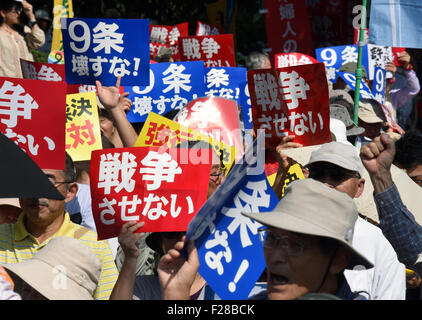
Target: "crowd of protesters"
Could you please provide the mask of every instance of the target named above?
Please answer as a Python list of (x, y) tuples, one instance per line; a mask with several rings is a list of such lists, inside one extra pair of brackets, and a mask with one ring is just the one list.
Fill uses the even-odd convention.
[[(411, 102), (416, 115), (420, 86), (412, 56), (405, 50), (398, 59), (400, 67), (388, 62), (386, 69), (394, 76), (387, 81), (386, 104), (392, 113), (395, 126), (389, 125), (380, 104), (376, 100), (366, 99), (359, 102), (358, 123), (354, 123), (354, 92), (340, 77), (329, 89), (331, 142), (309, 148), (294, 142), (294, 136), (284, 136), (273, 150), (268, 150), (278, 161), (277, 177), (272, 187), (280, 201), (271, 213), (265, 214), (245, 212), (241, 214), (265, 226), (259, 231), (266, 233), (263, 246), (266, 268), (260, 280), (266, 283), (266, 289), (254, 288), (248, 299), (319, 299), (311, 294), (320, 294), (321, 299), (386, 300), (421, 300), (422, 252), (422, 227), (415, 218), (419, 205), (410, 199), (422, 191), (422, 134), (418, 125), (409, 125), (413, 119), (398, 118), (400, 108)], [(0, 199), (0, 299), (8, 300), (69, 299), (159, 300), (163, 299), (188, 300), (220, 299), (199, 272), (198, 252), (192, 241), (185, 241), (185, 232), (142, 232), (143, 222), (126, 222), (117, 238), (98, 241), (91, 205), (89, 161), (73, 161), (67, 153), (65, 170), (42, 169), (44, 173), (62, 196), (62, 200), (40, 198)], [(44, 9), (35, 10), (27, 1), (2, 0), (0, 6), (0, 77), (23, 78), (19, 59), (33, 61), (32, 49), (49, 52), (51, 45), (51, 17)], [(126, 116), (132, 105), (127, 93), (120, 94), (120, 77), (114, 86), (103, 86), (99, 80), (96, 84), (103, 149), (134, 146), (140, 130), (129, 122)], [(211, 197), (225, 181), (225, 172), (217, 154), (213, 154), (207, 197)], [(244, 62), (248, 70), (272, 68), (268, 54), (253, 51)], [(285, 174), (293, 162), (300, 164), (305, 178), (290, 183), (281, 195)], [(154, 59), (157, 63), (173, 61), (169, 52), (162, 50)], [(356, 73), (356, 62), (341, 66), (341, 71)], [(394, 77), (398, 72), (405, 79), (400, 88), (395, 84)], [(200, 142), (193, 141), (188, 148), (208, 148)], [(19, 23), (23, 14), (27, 17), (25, 26)], [(252, 140), (256, 138), (255, 131), (246, 132)], [(362, 80), (371, 85), (364, 70)], [(165, 116), (172, 120), (176, 114), (170, 113)], [(370, 218), (369, 210), (379, 221)]]

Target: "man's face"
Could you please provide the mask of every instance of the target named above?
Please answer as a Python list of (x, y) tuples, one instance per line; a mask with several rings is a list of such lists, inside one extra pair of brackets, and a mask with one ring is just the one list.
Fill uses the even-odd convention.
[[(43, 198), (35, 199), (37, 198), (19, 198), (20, 205), (25, 214), (25, 218), (31, 222), (41, 226), (44, 225), (48, 225), (64, 213), (65, 205), (65, 200), (58, 200)], [(65, 183), (64, 171), (45, 169), (43, 171), (48, 177), (52, 183), (63, 196), (69, 201), (70, 194), (68, 191), (69, 184)]]
[(207, 194), (207, 199), (212, 196), (212, 195), (223, 182), (225, 178), (224, 175), (220, 161), (220, 160), (217, 154), (213, 151), (212, 154), (212, 165), (210, 174), (209, 183)]
[(358, 173), (353, 171), (347, 170), (336, 165), (326, 162), (317, 162), (309, 165), (309, 177), (321, 182), (332, 188), (336, 189), (338, 191), (348, 194), (352, 198), (358, 197), (362, 193), (364, 185), (364, 179), (358, 177)]
[(1, 10), (1, 15), (4, 21), (7, 25), (14, 25), (19, 24), (20, 20), (20, 15), (22, 11), (22, 9), (15, 6), (11, 9), (7, 11)]
[(106, 117), (101, 115), (99, 118), (100, 124), (100, 130), (102, 135), (103, 135), (111, 141), (114, 133), (115, 132), (115, 128), (113, 122), (109, 119)]
[(422, 187), (422, 165), (417, 165), (416, 167), (407, 170), (407, 173), (410, 178), (421, 187)]
[(310, 292), (315, 292), (320, 289), (325, 274), (328, 267), (330, 257), (329, 257), (321, 251), (320, 245), (317, 237), (295, 233), (275, 228), (268, 228), (267, 236), (264, 243), (264, 256), (266, 261), (267, 271), (267, 295), (270, 300), (294, 300)]

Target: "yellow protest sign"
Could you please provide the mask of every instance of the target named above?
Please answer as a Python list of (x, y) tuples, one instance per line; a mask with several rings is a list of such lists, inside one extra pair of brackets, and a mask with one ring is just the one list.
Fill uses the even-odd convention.
[(184, 141), (193, 141), (198, 140), (207, 142), (211, 144), (216, 152), (222, 158), (222, 162), (225, 168), (227, 173), (235, 159), (236, 151), (237, 151), (235, 147), (228, 145), (207, 135), (198, 132), (169, 119), (152, 112), (150, 112), (134, 146), (151, 146), (158, 147), (165, 146), (168, 148), (174, 147)]
[(65, 148), (74, 161), (79, 161), (90, 160), (91, 156), (91, 151), (95, 150), (102, 149), (102, 144), (96, 96), (95, 92), (86, 92), (88, 93), (68, 94), (66, 97), (66, 143)]
[(290, 166), (285, 178), (283, 187), (282, 192), (282, 198), (284, 195), (284, 191), (287, 186), (287, 185), (296, 180), (300, 179), (304, 179), (304, 176), (300, 164), (296, 163), (295, 164)]
[[(61, 23), (60, 19), (63, 17), (73, 18), (74, 15), (73, 10), (72, 0), (54, 0), (53, 15), (54, 13), (53, 24), (53, 30), (52, 43), (51, 52), (57, 52), (55, 51), (63, 52), (63, 44), (61, 28)], [(64, 63), (64, 61), (59, 61), (60, 63)]]

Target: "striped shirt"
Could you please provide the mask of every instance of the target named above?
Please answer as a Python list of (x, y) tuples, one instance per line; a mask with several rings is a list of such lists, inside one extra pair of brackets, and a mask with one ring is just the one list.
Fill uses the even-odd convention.
[[(99, 280), (95, 291), (93, 297), (99, 300), (107, 300), (110, 296), (115, 283), (118, 277), (118, 273), (110, 247), (106, 241), (98, 241), (96, 232), (92, 231), (70, 221), (69, 215), (66, 211), (63, 223), (59, 230), (55, 233), (53, 237), (59, 237), (64, 236), (76, 238), (81, 241), (95, 253), (102, 266)], [(0, 263), (17, 263), (31, 259), (34, 254), (45, 246), (51, 239), (51, 237), (40, 244), (36, 238), (26, 230), (24, 223), (24, 215), (22, 212), (15, 224), (6, 224), (0, 225)]]

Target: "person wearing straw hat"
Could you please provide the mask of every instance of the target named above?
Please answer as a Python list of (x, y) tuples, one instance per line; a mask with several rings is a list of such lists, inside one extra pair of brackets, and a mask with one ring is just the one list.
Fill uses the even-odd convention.
[[(363, 270), (367, 268), (372, 268), (373, 264), (354, 248), (352, 244), (355, 223), (358, 216), (356, 205), (350, 197), (313, 179), (295, 180), (286, 187), (284, 196), (272, 212), (260, 213), (250, 213), (242, 212), (242, 214), (264, 225), (259, 232), (265, 232), (264, 249), (264, 254), (267, 270), (267, 291), (250, 298), (253, 299), (293, 300), (302, 298), (310, 293), (330, 294), (342, 299), (365, 299), (357, 293), (352, 292), (343, 275), (345, 269)], [(161, 258), (158, 268), (159, 277), (165, 299), (189, 299), (188, 292), (199, 266), (199, 262), (196, 249), (191, 240), (186, 245), (188, 255), (186, 261), (181, 252), (185, 244), (183, 238), (166, 254)]]
[(5, 268), (15, 284), (14, 290), (21, 296), (22, 300), (92, 300), (94, 292), (97, 286), (101, 270), (101, 264), (94, 252), (77, 239), (66, 237), (58, 237), (51, 240), (44, 248), (39, 251), (30, 259), (20, 263), (2, 264), (2, 267)]

